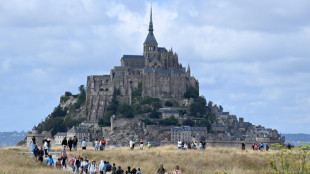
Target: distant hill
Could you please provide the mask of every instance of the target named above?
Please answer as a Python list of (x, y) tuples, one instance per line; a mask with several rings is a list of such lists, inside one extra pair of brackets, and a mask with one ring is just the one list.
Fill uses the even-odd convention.
[(300, 142), (304, 142), (308, 144), (310, 144), (310, 134), (305, 134), (301, 133), (299, 134), (283, 134), (281, 135), (285, 136), (285, 141), (286, 141), (285, 143), (289, 142), (294, 145), (296, 145), (300, 143)]
[(19, 132), (15, 131), (13, 132), (0, 132), (0, 147), (14, 146), (19, 142), (25, 138), (27, 134), (26, 132)]

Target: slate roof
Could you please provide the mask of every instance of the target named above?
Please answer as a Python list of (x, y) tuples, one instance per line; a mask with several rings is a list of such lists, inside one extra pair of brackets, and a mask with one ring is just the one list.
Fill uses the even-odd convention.
[(144, 72), (147, 73), (169, 73), (180, 74), (184, 74), (185, 72), (181, 70), (178, 69), (176, 70), (160, 69), (144, 69)]
[(162, 47), (158, 47), (158, 52), (168, 52), (166, 48)]
[(176, 132), (185, 131), (207, 131), (207, 128), (205, 127), (196, 127), (184, 126), (182, 127), (174, 127), (173, 126), (172, 131), (178, 131)]
[(145, 59), (143, 55), (123, 55), (122, 59), (127, 60), (141, 60), (142, 61), (143, 60), (144, 62)]
[(149, 32), (145, 41), (144, 44), (154, 45), (158, 45), (158, 44), (153, 33), (153, 31), (149, 31)]
[(54, 138), (56, 136), (67, 136), (67, 133), (65, 132), (59, 132), (55, 135), (54, 134)]

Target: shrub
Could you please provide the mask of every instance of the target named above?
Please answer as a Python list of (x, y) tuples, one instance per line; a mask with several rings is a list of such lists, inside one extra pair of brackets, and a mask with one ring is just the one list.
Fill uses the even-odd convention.
[(170, 116), (170, 118), (167, 118), (160, 121), (159, 124), (162, 125), (169, 126), (174, 125), (178, 125), (178, 121), (174, 116)]
[(172, 105), (174, 104), (170, 101), (166, 101), (165, 104), (165, 106), (170, 107), (174, 106)]

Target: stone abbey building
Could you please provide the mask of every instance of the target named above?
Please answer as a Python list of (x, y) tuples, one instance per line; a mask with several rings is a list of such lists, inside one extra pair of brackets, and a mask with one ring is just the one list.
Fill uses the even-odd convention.
[(162, 100), (174, 100), (181, 103), (184, 98), (184, 94), (191, 86), (199, 90), (199, 84), (197, 80), (190, 75), (190, 67), (186, 68), (181, 65), (178, 60), (178, 55), (171, 50), (168, 51), (165, 47), (159, 47), (153, 32), (152, 14), (152, 10), (151, 8), (149, 27), (149, 32), (143, 45), (143, 55), (124, 55), (121, 59), (121, 66), (116, 66), (110, 71), (110, 75), (93, 75), (87, 77), (87, 97), (86, 101), (87, 107), (87, 116), (88, 121), (97, 121), (104, 116), (106, 110), (113, 97), (113, 94), (116, 90), (120, 92), (117, 99), (121, 103), (126, 103), (131, 104), (131, 98), (133, 90), (137, 89), (139, 85), (142, 85), (142, 97), (146, 97), (146, 96), (159, 98)]

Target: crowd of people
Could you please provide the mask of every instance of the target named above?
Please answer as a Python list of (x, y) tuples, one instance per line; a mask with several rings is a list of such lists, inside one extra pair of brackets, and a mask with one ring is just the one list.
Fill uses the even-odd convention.
[(204, 150), (206, 146), (206, 145), (205, 141), (203, 141), (201, 140), (198, 145), (196, 141), (184, 141), (178, 140), (177, 144), (178, 150), (195, 150), (199, 148), (200, 150)]

